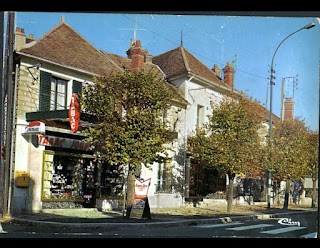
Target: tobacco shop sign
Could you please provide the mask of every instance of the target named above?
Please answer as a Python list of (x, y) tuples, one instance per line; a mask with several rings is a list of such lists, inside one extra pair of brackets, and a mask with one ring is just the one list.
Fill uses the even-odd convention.
[(89, 150), (89, 149), (91, 145), (90, 143), (82, 140), (79, 140), (61, 137), (46, 135), (38, 135), (38, 143), (39, 145), (55, 147), (64, 148), (74, 149), (81, 150)]

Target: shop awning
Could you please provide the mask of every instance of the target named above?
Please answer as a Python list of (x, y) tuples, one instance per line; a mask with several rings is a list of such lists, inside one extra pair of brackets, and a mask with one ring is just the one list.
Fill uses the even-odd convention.
[[(63, 109), (65, 110), (44, 111), (30, 112), (26, 113), (26, 121), (29, 122), (37, 120), (42, 121), (56, 121), (64, 123), (69, 123), (68, 109)], [(97, 125), (97, 119), (93, 116), (89, 115), (85, 113), (81, 113), (79, 126), (83, 128), (92, 127)]]

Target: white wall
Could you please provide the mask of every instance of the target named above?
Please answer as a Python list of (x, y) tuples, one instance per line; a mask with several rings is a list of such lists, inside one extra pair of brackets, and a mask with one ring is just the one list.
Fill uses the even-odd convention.
[(223, 96), (221, 93), (212, 90), (204, 87), (198, 84), (191, 80), (192, 81), (186, 81), (186, 85), (182, 84), (181, 87), (184, 87), (185, 99), (190, 103), (187, 108), (186, 119), (186, 130), (187, 134), (191, 134), (195, 131), (197, 122), (197, 109), (198, 105), (204, 106), (204, 123), (208, 123), (208, 115), (212, 115), (212, 107), (211, 103), (218, 103), (222, 100)]

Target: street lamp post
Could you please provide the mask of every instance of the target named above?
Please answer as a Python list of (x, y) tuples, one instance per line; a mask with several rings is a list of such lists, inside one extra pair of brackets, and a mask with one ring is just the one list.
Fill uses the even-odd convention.
[[(272, 110), (273, 90), (273, 85), (275, 84), (273, 81), (274, 78), (275, 80), (274, 73), (275, 73), (274, 68), (274, 59), (277, 52), (279, 48), (284, 42), (286, 40), (293, 35), (298, 32), (305, 29), (310, 29), (314, 27), (315, 25), (314, 23), (310, 23), (305, 26), (290, 34), (283, 39), (277, 47), (272, 57), (270, 73), (270, 101), (269, 120), (269, 143), (270, 149), (272, 144), (272, 131), (273, 127), (272, 118)], [(269, 172), (268, 175), (268, 191), (267, 208), (270, 208), (271, 188), (271, 172)], [(270, 155), (270, 160), (271, 158), (271, 154)], [(271, 149), (270, 150), (270, 154), (271, 153)]]

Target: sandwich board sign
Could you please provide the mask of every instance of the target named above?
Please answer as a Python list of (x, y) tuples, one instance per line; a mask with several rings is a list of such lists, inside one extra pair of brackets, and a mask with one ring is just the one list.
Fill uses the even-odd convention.
[(137, 218), (141, 219), (143, 216), (144, 211), (147, 206), (149, 209), (148, 197), (147, 197), (149, 186), (150, 186), (151, 178), (145, 180), (143, 179), (136, 179), (135, 184), (135, 195), (134, 204), (131, 210), (130, 217), (131, 218)]

